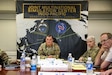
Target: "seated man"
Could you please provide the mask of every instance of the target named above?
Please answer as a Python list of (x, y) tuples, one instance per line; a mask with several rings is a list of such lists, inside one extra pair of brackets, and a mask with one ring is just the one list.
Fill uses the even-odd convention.
[(54, 41), (53, 36), (49, 35), (47, 37), (46, 35), (45, 42), (41, 44), (38, 50), (38, 54), (40, 57), (41, 58), (59, 58), (60, 50), (60, 48), (57, 43), (53, 42)]
[(9, 64), (9, 58), (6, 52), (1, 50), (0, 48), (0, 65), (4, 66), (3, 65), (5, 64)]
[(112, 61), (112, 34), (110, 33), (102, 33), (100, 37), (101, 42), (102, 46), (97, 55), (95, 60), (95, 64), (93, 65), (97, 66), (100, 66), (101, 69), (107, 69), (111, 63)]
[(94, 36), (88, 36), (87, 39), (87, 45), (89, 49), (79, 58), (79, 61), (83, 61), (86, 62), (88, 57), (91, 57), (93, 62), (94, 62), (96, 56), (99, 50), (98, 46), (95, 44), (95, 40)]

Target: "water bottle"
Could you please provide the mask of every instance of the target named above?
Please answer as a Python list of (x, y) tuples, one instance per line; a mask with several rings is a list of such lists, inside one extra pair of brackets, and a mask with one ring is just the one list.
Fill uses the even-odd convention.
[(93, 62), (91, 61), (91, 57), (88, 57), (88, 59), (86, 63), (86, 71), (87, 75), (93, 75)]
[(20, 59), (20, 70), (24, 71), (25, 69), (25, 52), (23, 52)]
[(31, 66), (31, 71), (36, 71), (37, 69), (36, 64), (37, 66), (36, 58), (35, 54), (33, 57), (32, 55)]
[(72, 54), (70, 52), (68, 55), (68, 61), (71, 62), (72, 62)]

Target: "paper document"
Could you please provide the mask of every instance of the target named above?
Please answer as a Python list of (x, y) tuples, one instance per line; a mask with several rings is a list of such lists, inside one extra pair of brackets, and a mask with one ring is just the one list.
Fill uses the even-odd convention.
[(72, 64), (72, 69), (75, 70), (86, 70), (86, 67), (82, 64)]

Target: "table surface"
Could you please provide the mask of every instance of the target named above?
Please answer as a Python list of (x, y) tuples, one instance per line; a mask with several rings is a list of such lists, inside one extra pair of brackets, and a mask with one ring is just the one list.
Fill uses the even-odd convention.
[[(20, 68), (14, 68), (6, 70), (6, 68), (0, 68), (0, 75), (38, 75), (38, 70), (40, 70), (40, 68), (37, 68), (37, 71), (35, 72), (30, 71), (30, 68), (28, 72), (27, 69), (25, 71), (21, 71)], [(86, 69), (84, 70), (78, 70), (74, 69), (76, 70), (72, 69), (72, 71), (70, 68), (70, 71), (65, 71), (68, 72), (81, 72), (86, 73)], [(99, 72), (104, 71), (99, 69), (94, 69), (94, 72)], [(77, 65), (78, 64), (84, 64), (82, 63), (73, 63)], [(57, 72), (64, 72), (62, 71), (54, 71)], [(55, 72), (53, 71), (48, 71), (51, 72)], [(41, 69), (41, 71), (42, 71), (42, 70)]]
[[(18, 68), (19, 69), (9, 70), (5, 70), (3, 67), (0, 72), (0, 75), (38, 75), (38, 71), (34, 72), (28, 71), (22, 71)], [(85, 71), (78, 71), (72, 70), (72, 72), (87, 72)], [(103, 70), (95, 70), (95, 72), (101, 72)]]

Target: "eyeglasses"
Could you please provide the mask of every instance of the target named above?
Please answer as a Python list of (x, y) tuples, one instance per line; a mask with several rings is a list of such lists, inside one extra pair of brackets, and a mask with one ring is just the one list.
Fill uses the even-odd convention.
[(107, 41), (109, 39), (104, 39), (106, 40), (102, 40), (101, 43), (103, 43)]

